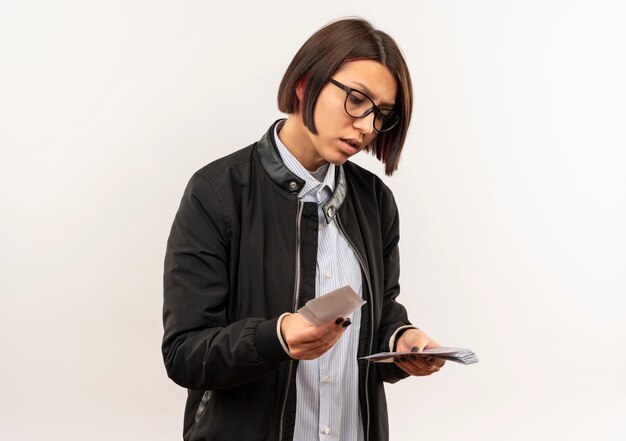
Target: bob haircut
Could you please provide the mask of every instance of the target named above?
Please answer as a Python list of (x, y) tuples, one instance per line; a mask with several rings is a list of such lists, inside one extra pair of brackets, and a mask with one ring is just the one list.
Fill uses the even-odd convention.
[(295, 92), (297, 84), (304, 81), (305, 90), (302, 102), (303, 123), (313, 134), (317, 133), (314, 121), (313, 112), (319, 93), (331, 76), (347, 62), (365, 59), (377, 61), (388, 68), (394, 77), (398, 86), (394, 109), (400, 116), (400, 122), (390, 131), (378, 133), (373, 143), (364, 148), (385, 164), (385, 175), (391, 175), (397, 170), (401, 152), (405, 141), (411, 117), (413, 100), (411, 78), (404, 58), (396, 42), (387, 34), (374, 28), (367, 20), (356, 18), (348, 18), (329, 23), (310, 37), (298, 51), (285, 72), (278, 91), (278, 106), (280, 111), (287, 114), (294, 114), (299, 112), (299, 101)]

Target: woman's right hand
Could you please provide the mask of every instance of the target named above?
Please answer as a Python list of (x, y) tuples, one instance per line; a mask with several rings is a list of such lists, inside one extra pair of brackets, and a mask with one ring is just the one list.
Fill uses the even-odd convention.
[(280, 331), (284, 341), (287, 345), (290, 353), (293, 358), (301, 360), (309, 360), (317, 358), (329, 350), (339, 339), (345, 330), (351, 323), (349, 319), (340, 318), (326, 322), (316, 326), (307, 321), (300, 313), (293, 313), (283, 318), (280, 327)]

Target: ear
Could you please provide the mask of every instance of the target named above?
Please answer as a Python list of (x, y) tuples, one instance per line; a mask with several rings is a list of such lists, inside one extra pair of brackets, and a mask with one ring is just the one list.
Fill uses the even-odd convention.
[(299, 103), (299, 108), (300, 108), (303, 101), (303, 99), (305, 91), (306, 81), (306, 77), (301, 77), (297, 82), (295, 86), (295, 93)]

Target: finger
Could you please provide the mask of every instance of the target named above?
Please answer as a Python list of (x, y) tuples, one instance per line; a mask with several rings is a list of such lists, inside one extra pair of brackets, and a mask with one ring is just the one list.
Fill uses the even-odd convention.
[(346, 321), (350, 321), (342, 318), (328, 321), (319, 325), (315, 326), (311, 324), (302, 317), (303, 325), (294, 343), (311, 344), (314, 346), (318, 344), (321, 340), (329, 338), (338, 333), (343, 332), (343, 326), (346, 326)]
[(445, 365), (445, 360), (437, 357), (429, 357), (425, 360), (432, 365), (437, 367), (440, 368), (444, 365)]
[(416, 367), (422, 369), (430, 369), (431, 366), (432, 368), (432, 364), (430, 363), (422, 356), (415, 355), (415, 356), (411, 355), (409, 356), (408, 356), (406, 361), (410, 363)]
[(294, 344), (291, 348), (292, 356), (299, 359), (313, 359), (318, 357), (328, 351), (341, 337), (346, 328), (350, 325), (349, 319), (342, 322), (343, 326), (340, 326), (332, 332), (330, 332), (318, 339), (310, 341), (300, 342), (298, 344)]
[(331, 346), (335, 338), (340, 336), (341, 334), (335, 335), (327, 335), (323, 338), (309, 341), (302, 341), (294, 343), (290, 346), (292, 354), (297, 353), (304, 353), (302, 352), (310, 353), (320, 351), (320, 350), (324, 352)]
[(424, 370), (416, 368), (412, 365), (405, 363), (399, 363), (398, 366), (404, 371), (410, 375), (415, 376), (428, 376), (438, 371), (436, 370)]
[(401, 361), (397, 363), (399, 367), (409, 374), (415, 376), (425, 376), (430, 375), (438, 371), (439, 369), (438, 367), (431, 365), (425, 367), (421, 365), (417, 365), (411, 360), (404, 360), (406, 361)]
[(413, 341), (410, 347), (411, 352), (421, 352), (425, 349), (440, 347), (439, 343), (431, 339), (424, 333), (420, 333)]
[(405, 360), (401, 360), (401, 363), (405, 366), (411, 369), (415, 369), (426, 372), (431, 372), (439, 369), (439, 367), (429, 362), (421, 356), (407, 356)]
[(317, 348), (324, 348), (324, 352), (330, 348), (343, 334), (345, 328), (341, 327), (336, 330), (327, 334), (320, 338), (315, 341), (308, 343), (307, 346), (310, 350), (314, 350)]
[(408, 351), (421, 352), (425, 349), (429, 348), (440, 347), (439, 343), (432, 339), (423, 331), (419, 329), (409, 329), (401, 334), (397, 347), (398, 351)]
[(321, 339), (329, 335), (334, 335), (342, 332), (344, 328), (350, 325), (351, 323), (350, 319), (348, 318), (339, 317), (338, 319), (330, 320), (315, 327), (312, 336), (316, 339)]
[(429, 338), (426, 334), (419, 330), (409, 330), (402, 335), (398, 343), (397, 348), (398, 351), (403, 351), (420, 352), (426, 347), (429, 342)]
[(339, 334), (334, 338), (315, 347), (308, 348), (305, 350), (301, 351), (297, 354), (296, 358), (307, 360), (318, 358), (332, 348), (341, 337), (343, 334)]

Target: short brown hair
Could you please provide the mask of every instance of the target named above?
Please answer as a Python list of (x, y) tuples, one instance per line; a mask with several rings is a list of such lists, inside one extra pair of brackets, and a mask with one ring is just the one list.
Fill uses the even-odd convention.
[(397, 168), (410, 122), (412, 110), (412, 85), (410, 75), (404, 58), (397, 44), (388, 34), (376, 29), (368, 21), (358, 18), (350, 18), (332, 22), (319, 30), (306, 41), (293, 58), (282, 79), (278, 93), (278, 107), (281, 112), (294, 115), (299, 109), (299, 102), (295, 92), (297, 84), (301, 81), (305, 81), (305, 91), (302, 103), (304, 124), (313, 133), (317, 133), (314, 122), (313, 111), (321, 89), (335, 72), (347, 62), (358, 59), (367, 59), (380, 62), (390, 70), (398, 84), (395, 108), (401, 118), (397, 126), (387, 132), (382, 132), (377, 135), (373, 144), (367, 146), (366, 150), (373, 154), (385, 164), (385, 173), (390, 176)]

